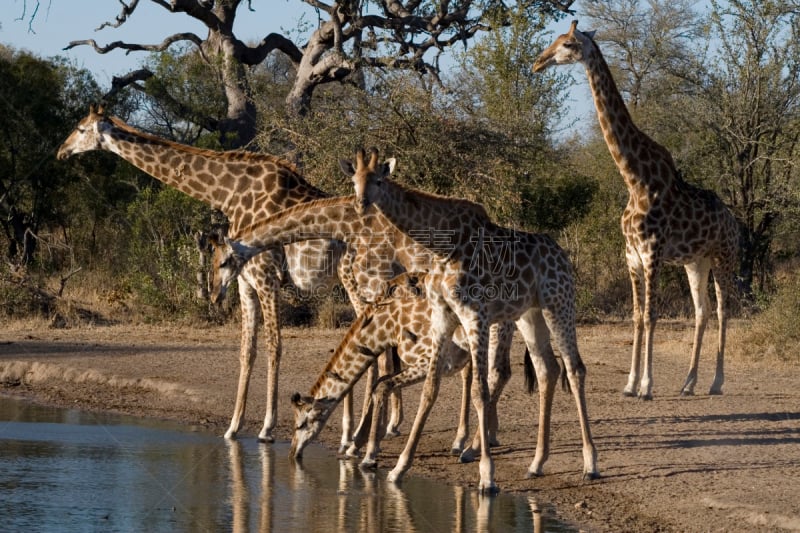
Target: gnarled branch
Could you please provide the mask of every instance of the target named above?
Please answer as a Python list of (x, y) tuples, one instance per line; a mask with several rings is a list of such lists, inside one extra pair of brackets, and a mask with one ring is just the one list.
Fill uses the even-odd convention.
[(162, 43), (153, 45), (146, 45), (116, 41), (104, 46), (98, 45), (94, 39), (78, 40), (70, 42), (63, 50), (68, 50), (77, 46), (86, 45), (93, 47), (97, 53), (104, 54), (116, 49), (121, 49), (126, 50), (126, 54), (135, 51), (163, 51), (176, 42), (183, 41), (188, 41), (192, 42), (201, 50), (203, 39), (191, 32), (175, 34), (166, 38)]

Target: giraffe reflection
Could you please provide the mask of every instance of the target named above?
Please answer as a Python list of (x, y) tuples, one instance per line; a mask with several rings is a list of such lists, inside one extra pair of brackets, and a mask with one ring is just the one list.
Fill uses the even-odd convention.
[(507, 495), (488, 497), (462, 486), (449, 486), (422, 479), (409, 478), (402, 486), (387, 482), (373, 471), (365, 471), (347, 459), (336, 459), (319, 447), (310, 450), (305, 464), (276, 459), (284, 456), (279, 447), (253, 445), (246, 441), (229, 441), (227, 449), (230, 512), (219, 517), (222, 521), (215, 529), (241, 533), (255, 531), (263, 533), (298, 531), (313, 533), (409, 533), (431, 531), (447, 531), (458, 533), (522, 530), (540, 533), (548, 522), (542, 513), (530, 512), (526, 501), (517, 496)]

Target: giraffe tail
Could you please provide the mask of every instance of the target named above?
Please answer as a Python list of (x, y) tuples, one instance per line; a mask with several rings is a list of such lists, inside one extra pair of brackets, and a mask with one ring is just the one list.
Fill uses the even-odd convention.
[(529, 350), (526, 348), (524, 355), (524, 373), (525, 389), (528, 394), (532, 394), (538, 390), (536, 374), (530, 355)]
[[(524, 367), (525, 389), (528, 394), (532, 394), (538, 390), (538, 386), (535, 369), (532, 362), (528, 349), (526, 348), (524, 356)], [(571, 389), (563, 359), (560, 357), (556, 358), (560, 369), (559, 373), (561, 382), (562, 390), (569, 393)]]

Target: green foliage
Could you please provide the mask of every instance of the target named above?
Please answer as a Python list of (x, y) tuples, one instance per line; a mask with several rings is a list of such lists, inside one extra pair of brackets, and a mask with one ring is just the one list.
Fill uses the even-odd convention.
[(561, 178), (536, 187), (529, 185), (521, 190), (522, 206), (521, 216), (528, 224), (542, 231), (560, 231), (572, 222), (582, 219), (589, 211), (594, 196), (597, 190), (597, 185), (595, 181), (585, 176), (576, 176), (569, 179)]
[(775, 358), (792, 363), (800, 362), (800, 355), (797, 349), (800, 344), (800, 329), (797, 322), (800, 311), (800, 272), (795, 268), (787, 273), (778, 280), (776, 292), (771, 297), (765, 310), (754, 318), (749, 324), (745, 325), (740, 339), (736, 341), (737, 351), (750, 359), (759, 360), (767, 358)]
[(130, 225), (126, 241), (127, 247), (123, 275), (142, 303), (171, 318), (190, 316), (198, 311), (195, 295), (196, 283), (196, 273), (199, 267), (198, 250), (192, 234), (194, 228), (210, 226), (210, 208), (179, 191), (168, 187), (152, 187), (142, 190), (128, 207), (126, 219)]

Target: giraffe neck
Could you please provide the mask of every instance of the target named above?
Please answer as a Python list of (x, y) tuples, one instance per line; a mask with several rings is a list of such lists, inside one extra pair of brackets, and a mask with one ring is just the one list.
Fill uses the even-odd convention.
[(102, 142), (103, 148), (114, 153), (160, 181), (185, 193), (225, 213), (234, 226), (249, 218), (246, 214), (265, 210), (273, 212), (311, 198), (320, 198), (326, 195), (309, 184), (298, 174), (293, 166), (273, 156), (239, 151), (222, 152), (200, 149), (166, 140), (140, 131), (115, 118), (110, 118), (102, 132)]
[(637, 128), (614, 81), (608, 65), (596, 44), (592, 41), (590, 54), (583, 63), (586, 70), (600, 125), (605, 141), (612, 156), (629, 189), (633, 189), (643, 185), (648, 187), (653, 184), (649, 181), (660, 172), (653, 172), (647, 167), (657, 159), (656, 164), (664, 163), (670, 167), (670, 171), (674, 174), (674, 164), (668, 151)]
[[(372, 316), (367, 312), (356, 319), (356, 323), (350, 329), (332, 356), (315, 384), (311, 388), (310, 395), (317, 399), (326, 398), (338, 401), (351, 390), (353, 386), (383, 350), (374, 345), (366, 346), (358, 341), (375, 338), (361, 331), (371, 326), (375, 327)], [(375, 341), (369, 344), (377, 344)]]
[(327, 198), (302, 203), (281, 211), (274, 215), (239, 230), (232, 238), (239, 241), (244, 245), (261, 251), (276, 245), (285, 245), (304, 240), (320, 238), (349, 242), (365, 228), (364, 220), (356, 214), (354, 206), (355, 196)]
[(409, 189), (386, 178), (384, 185), (385, 191), (376, 205), (384, 216), (399, 230), (413, 240), (429, 249), (433, 254), (448, 255), (454, 252), (454, 248), (462, 245), (475, 237), (471, 232), (492, 225), (482, 205), (465, 200), (460, 200)]

